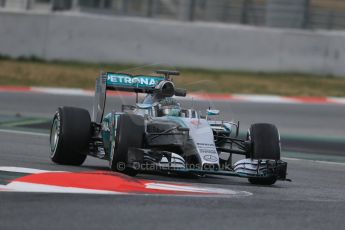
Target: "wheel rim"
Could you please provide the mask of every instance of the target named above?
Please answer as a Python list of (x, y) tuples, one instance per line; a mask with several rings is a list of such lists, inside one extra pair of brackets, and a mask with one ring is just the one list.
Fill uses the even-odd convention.
[(51, 127), (50, 140), (51, 156), (52, 158), (55, 154), (57, 147), (59, 139), (60, 133), (60, 124), (59, 119), (55, 118), (53, 122), (52, 129)]

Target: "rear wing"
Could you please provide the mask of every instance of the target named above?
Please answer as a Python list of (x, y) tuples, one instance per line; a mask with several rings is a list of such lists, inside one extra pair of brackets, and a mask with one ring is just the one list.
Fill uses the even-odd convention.
[(96, 85), (94, 102), (93, 111), (93, 116), (92, 120), (97, 123), (99, 123), (102, 121), (106, 99), (106, 90), (118, 91), (122, 91), (138, 93), (159, 94), (164, 97), (181, 96), (183, 97), (186, 96), (186, 90), (184, 89), (175, 88), (175, 87), (169, 75), (179, 75), (179, 72), (175, 71), (170, 71), (160, 70), (156, 72), (164, 76), (135, 75), (128, 74), (124, 73), (116, 73), (108, 72), (102, 73), (100, 77), (96, 81)]
[(123, 91), (139, 93), (153, 93), (158, 85), (163, 81), (165, 81), (165, 77), (157, 76), (133, 75), (121, 73), (106, 73), (106, 89), (108, 90)]

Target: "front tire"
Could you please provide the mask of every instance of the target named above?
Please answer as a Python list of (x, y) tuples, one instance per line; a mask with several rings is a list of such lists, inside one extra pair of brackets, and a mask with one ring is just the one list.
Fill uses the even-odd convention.
[(88, 147), (89, 141), (91, 137), (91, 121), (90, 116), (88, 111), (83, 109), (71, 107), (60, 107), (54, 117), (50, 133), (50, 150), (51, 154), (50, 156), (52, 161), (58, 164), (69, 165), (81, 165), (85, 160), (87, 156), (88, 151)]
[[(251, 159), (259, 160), (263, 159), (272, 160), (280, 160), (280, 155), (281, 151), (280, 144), (280, 138), (278, 130), (275, 125), (263, 123), (258, 123), (260, 124), (255, 124), (251, 125), (248, 135), (248, 139), (252, 142), (251, 147), (252, 150), (250, 156)], [(276, 181), (276, 177), (270, 177), (268, 178), (250, 178), (248, 179), (251, 184), (264, 185), (273, 185)]]
[(131, 176), (135, 176), (139, 171), (129, 166), (128, 163), (128, 151), (130, 147), (137, 148), (141, 148), (143, 145), (143, 139), (145, 130), (144, 123), (144, 118), (141, 116), (130, 114), (123, 114), (118, 118), (116, 130), (116, 137), (113, 138), (111, 146), (110, 162), (110, 170), (120, 172)]

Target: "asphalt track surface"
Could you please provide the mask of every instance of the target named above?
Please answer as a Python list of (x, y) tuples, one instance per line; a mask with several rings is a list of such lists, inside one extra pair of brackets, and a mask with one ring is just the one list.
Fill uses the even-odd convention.
[[(138, 178), (172, 181), (245, 191), (254, 194), (247, 197), (222, 198), (218, 197), (191, 197), (132, 195), (96, 195), (37, 193), (22, 193), (0, 192), (0, 229), (93, 229), (97, 228), (108, 229), (278, 229), (342, 229), (345, 210), (345, 164), (291, 159), (287, 159), (289, 177), (293, 182), (279, 182), (270, 187), (250, 185), (245, 179), (214, 176), (196, 179), (156, 175), (139, 174)], [(224, 119), (238, 119), (242, 121), (244, 131), (252, 122), (271, 122), (277, 124), (282, 134), (306, 136), (315, 135), (326, 138), (341, 138), (345, 136), (344, 107), (332, 105), (292, 105), (228, 102), (212, 102), (215, 107), (222, 110)], [(107, 170), (107, 163), (90, 157), (82, 167), (59, 166), (50, 162), (48, 155), (48, 138), (44, 136), (4, 132), (0, 132), (0, 166), (12, 166), (51, 170), (79, 171), (84, 170)], [(23, 93), (0, 93), (0, 113), (11, 115), (19, 113), (24, 116), (51, 117), (58, 106), (67, 105), (91, 109), (92, 97), (63, 96)], [(119, 108), (120, 103), (132, 103), (134, 99), (122, 98), (124, 99), (108, 98), (112, 108)], [(195, 107), (208, 106), (209, 102), (195, 102)], [(187, 105), (192, 102), (183, 102)]]

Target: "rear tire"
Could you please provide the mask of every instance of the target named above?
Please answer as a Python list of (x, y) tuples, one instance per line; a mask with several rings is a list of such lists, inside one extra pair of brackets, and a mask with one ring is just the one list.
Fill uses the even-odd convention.
[[(251, 125), (248, 135), (248, 137), (252, 144), (251, 146), (252, 150), (250, 156), (251, 159), (262, 160), (260, 159), (275, 160), (280, 160), (280, 154), (281, 150), (280, 145), (280, 138), (278, 130), (275, 125), (262, 123), (260, 124), (255, 124)], [(250, 178), (248, 179), (250, 183), (260, 185), (273, 185), (276, 181), (276, 177), (271, 177), (269, 178)]]
[(116, 132), (116, 136), (113, 140), (111, 145), (110, 162), (110, 170), (120, 172), (131, 176), (135, 176), (139, 171), (135, 169), (128, 166), (128, 151), (130, 147), (139, 148), (143, 147), (144, 127), (144, 121), (143, 117), (137, 115), (127, 114), (122, 114), (118, 119)]
[(91, 135), (91, 121), (90, 116), (88, 111), (83, 109), (71, 107), (60, 107), (54, 117), (50, 133), (50, 150), (51, 154), (50, 156), (52, 161), (58, 164), (69, 165), (81, 165), (85, 160), (87, 156), (89, 146), (88, 146)]

